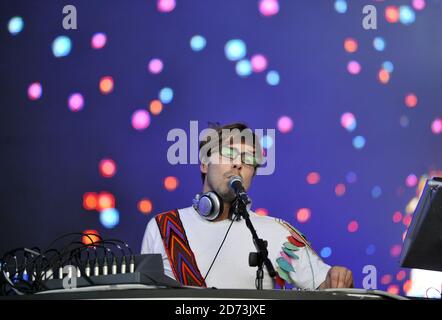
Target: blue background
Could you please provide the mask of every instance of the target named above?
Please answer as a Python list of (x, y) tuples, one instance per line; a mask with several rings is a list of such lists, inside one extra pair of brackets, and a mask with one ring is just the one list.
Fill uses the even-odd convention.
[[(201, 131), (210, 122), (245, 122), (253, 128), (276, 128), (278, 119), (285, 115), (293, 119), (293, 130), (286, 134), (276, 131), (276, 169), (273, 175), (256, 177), (250, 191), (255, 208), (266, 208), (270, 215), (283, 218), (300, 229), (319, 253), (325, 247), (331, 248), (331, 255), (324, 260), (330, 264), (344, 265), (353, 270), (357, 287), (362, 287), (362, 267), (375, 264), (378, 272), (378, 287), (384, 290), (392, 283), (401, 289), (407, 277), (397, 281), (398, 259), (390, 254), (391, 246), (401, 245), (406, 225), (392, 222), (392, 214), (398, 210), (405, 216), (405, 207), (416, 194), (416, 187), (406, 187), (407, 175), (426, 176), (442, 169), (442, 136), (431, 133), (431, 122), (442, 115), (442, 41), (442, 6), (440, 1), (427, 1), (425, 9), (416, 13), (416, 21), (409, 25), (386, 22), (383, 11), (387, 5), (411, 5), (411, 1), (350, 1), (346, 13), (337, 13), (333, 1), (279, 1), (279, 13), (268, 18), (260, 14), (257, 1), (226, 1), (178, 0), (175, 10), (168, 13), (158, 12), (155, 1), (68, 1), (78, 9), (78, 30), (62, 29), (62, 1), (1, 1), (0, 6), (0, 88), (1, 92), (0, 145), (0, 253), (17, 246), (44, 246), (61, 233), (97, 229), (102, 236), (125, 239), (135, 250), (139, 250), (146, 223), (154, 213), (190, 205), (193, 196), (202, 189), (198, 165), (170, 165), (165, 157), (171, 143), (166, 141), (168, 130), (181, 128), (188, 132), (190, 120), (197, 120)], [(247, 45), (246, 59), (259, 52), (268, 58), (268, 70), (276, 70), (282, 78), (278, 86), (270, 86), (266, 81), (266, 71), (243, 78), (235, 73), (235, 63), (225, 58), (224, 45), (230, 39), (242, 39)], [(115, 196), (121, 222), (112, 230), (101, 225), (98, 212), (83, 209), (83, 193), (109, 191)], [(175, 96), (158, 116), (151, 115), (151, 125), (139, 132), (131, 127), (131, 116), (136, 109), (146, 109), (162, 87), (172, 87)], [(362, 6), (374, 3), (378, 12), (378, 30), (365, 30), (362, 26)], [(51, 50), (52, 41), (59, 35), (67, 35), (73, 43), (69, 56), (55, 58)], [(100, 176), (97, 163), (104, 158), (112, 158), (117, 165), (117, 174), (109, 180)], [(84, 109), (75, 113), (67, 108), (68, 95), (79, 91), (85, 99)], [(7, 30), (8, 20), (18, 14), (26, 22), (23, 31), (13, 37)], [(395, 65), (388, 84), (379, 83), (377, 76), (383, 62), (389, 60)], [(344, 112), (352, 112), (357, 120), (357, 128), (351, 133), (341, 126), (340, 119)], [(98, 83), (102, 76), (113, 76), (115, 89), (107, 96), (100, 93)], [(107, 45), (98, 51), (90, 47), (91, 36), (98, 32), (107, 34)], [(33, 102), (27, 96), (27, 87), (36, 80), (42, 84), (43, 95)], [(208, 44), (200, 53), (190, 49), (190, 39), (197, 34), (204, 36)], [(150, 74), (146, 67), (152, 58), (160, 58), (165, 66), (161, 74)], [(136, 207), (141, 198), (150, 198), (154, 209), (150, 215), (143, 215)], [(163, 187), (165, 176), (175, 176), (179, 181), (179, 187), (171, 193)], [(301, 208), (310, 208), (312, 218), (304, 224), (296, 221), (296, 212)], [(358, 41), (358, 49), (354, 54), (344, 51), (344, 40), (350, 37)], [(407, 108), (403, 99), (410, 91), (419, 98), (416, 108)], [(358, 75), (347, 72), (347, 62), (357, 60), (363, 68)], [(372, 42), (378, 35), (386, 41), (385, 51), (375, 51)], [(358, 134), (367, 140), (362, 150), (352, 146), (352, 139)], [(305, 179), (310, 172), (320, 173), (320, 182), (313, 185)], [(338, 183), (346, 185), (346, 193), (339, 198), (334, 191)], [(353, 220), (358, 222), (358, 232), (349, 233), (346, 226)], [(389, 284), (380, 284), (382, 275), (391, 275), (393, 279)], [(356, 173), (357, 181), (350, 184), (346, 178), (349, 172)], [(373, 198), (372, 189), (380, 186), (381, 196)], [(401, 116), (409, 119), (407, 127), (400, 124)]]

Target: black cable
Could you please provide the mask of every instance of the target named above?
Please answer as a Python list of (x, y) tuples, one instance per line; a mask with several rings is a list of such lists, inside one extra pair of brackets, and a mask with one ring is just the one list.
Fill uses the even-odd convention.
[(232, 226), (235, 221), (235, 219), (232, 219), (230, 224), (225, 235), (223, 240), (209, 268), (204, 278), (205, 281), (209, 273), (210, 272), (213, 265), (216, 260), (219, 253), (225, 241), (230, 230)]

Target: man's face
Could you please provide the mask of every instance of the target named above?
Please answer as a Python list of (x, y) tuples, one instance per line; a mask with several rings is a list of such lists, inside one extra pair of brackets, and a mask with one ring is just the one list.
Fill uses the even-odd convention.
[(249, 188), (254, 174), (255, 168), (254, 164), (246, 164), (241, 161), (241, 154), (246, 152), (249, 156), (254, 154), (254, 147), (246, 144), (229, 144), (224, 146), (231, 149), (234, 152), (238, 151), (238, 155), (235, 159), (225, 156), (229, 149), (224, 149), (226, 152), (212, 152), (208, 164), (201, 164), (201, 171), (206, 174), (204, 186), (204, 192), (215, 191), (224, 201), (229, 202), (234, 200), (235, 195), (229, 186), (229, 181), (232, 176), (236, 175), (241, 177), (243, 181), (243, 185), (246, 191)]

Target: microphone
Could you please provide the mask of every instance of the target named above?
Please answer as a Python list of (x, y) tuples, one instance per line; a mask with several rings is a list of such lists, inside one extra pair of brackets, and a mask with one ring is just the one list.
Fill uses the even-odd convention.
[(243, 181), (241, 177), (236, 175), (230, 178), (229, 184), (230, 188), (234, 191), (238, 198), (239, 198), (246, 204), (250, 203), (249, 198), (243, 186)]

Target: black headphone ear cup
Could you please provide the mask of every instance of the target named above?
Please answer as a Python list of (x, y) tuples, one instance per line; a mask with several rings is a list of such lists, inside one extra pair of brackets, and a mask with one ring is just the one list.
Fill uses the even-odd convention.
[(194, 205), (193, 206), (198, 213), (207, 220), (211, 221), (217, 218), (223, 210), (223, 203), (221, 198), (214, 192), (209, 192), (198, 195), (197, 196), (194, 201)]

